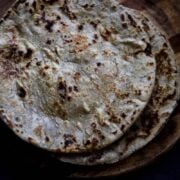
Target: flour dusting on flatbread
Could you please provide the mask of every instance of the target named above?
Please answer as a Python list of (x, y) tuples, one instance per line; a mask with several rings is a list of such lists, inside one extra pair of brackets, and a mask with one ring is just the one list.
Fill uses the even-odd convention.
[(144, 108), (148, 101), (154, 85), (155, 75), (155, 56), (152, 54), (150, 46), (150, 36), (146, 33), (146, 29), (150, 28), (146, 19), (139, 21), (137, 17), (127, 11), (115, 1), (87, 0), (66, 0), (19, 0), (0, 22), (0, 81), (4, 85), (0, 87), (0, 116), (13, 130), (18, 135), (23, 139), (45, 149), (52, 151), (69, 153), (70, 152), (85, 152), (100, 149), (110, 144), (122, 136), (126, 131), (135, 121)]

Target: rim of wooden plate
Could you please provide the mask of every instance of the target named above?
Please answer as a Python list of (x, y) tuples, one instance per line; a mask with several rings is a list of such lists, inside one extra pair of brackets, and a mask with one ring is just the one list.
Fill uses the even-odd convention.
[[(131, 156), (117, 163), (109, 165), (98, 166), (85, 168), (76, 172), (72, 173), (69, 177), (84, 178), (97, 177), (95, 178), (102, 177), (109, 177), (121, 175), (136, 171), (147, 166), (151, 164), (161, 157), (161, 156), (169, 151), (180, 139), (180, 100), (179, 100), (176, 108), (169, 119), (166, 125), (154, 139), (147, 145), (131, 155)], [(163, 18), (158, 18), (159, 14), (161, 11), (160, 5), (155, 5), (162, 2), (161, 0), (155, 1), (151, 0), (151, 2), (146, 0), (119, 0), (122, 4), (126, 6), (131, 8), (140, 10), (148, 15), (151, 20), (161, 29), (166, 33), (172, 47), (175, 52), (178, 70), (178, 77), (177, 81), (179, 82), (178, 87), (178, 95), (180, 95), (180, 45), (179, 47), (180, 41), (180, 32), (173, 31), (172, 24), (168, 21), (164, 21), (169, 17)], [(167, 10), (170, 18), (174, 18), (174, 11), (171, 16), (169, 8)], [(171, 3), (175, 2), (175, 0), (163, 0), (168, 3), (167, 6)], [(176, 25), (180, 27), (180, 22)], [(164, 12), (163, 15), (167, 16)], [(175, 15), (178, 17), (178, 14)], [(167, 23), (167, 26), (164, 24)]]
[[(180, 100), (175, 111), (170, 118), (167, 124), (166, 125), (157, 137), (153, 139), (150, 143), (143, 148), (133, 154), (129, 157), (117, 163), (109, 165), (105, 165), (89, 167), (84, 167), (80, 166), (80, 170), (74, 172), (68, 175), (70, 176), (67, 177), (76, 178), (109, 177), (121, 175), (138, 170), (143, 167), (150, 165), (152, 163), (161, 156), (170, 150), (180, 139)], [(180, 49), (178, 45), (180, 41), (180, 33), (176, 34), (172, 34), (174, 35), (169, 39), (177, 57), (177, 63), (180, 67)], [(119, 0), (120, 2), (126, 6), (133, 8), (133, 4), (136, 4), (135, 7), (137, 9), (142, 10), (145, 2), (147, 1), (145, 0), (138, 0), (139, 6), (138, 8), (137, 4), (136, 0)], [(15, 0), (0, 0), (0, 5), (1, 9), (0, 16), (8, 10), (11, 6)], [(153, 12), (149, 12), (151, 13), (147, 13), (152, 17), (153, 20)], [(156, 22), (156, 24), (160, 24), (158, 23)]]
[[(109, 177), (121, 175), (136, 171), (147, 166), (151, 164), (161, 157), (161, 156), (169, 151), (180, 139), (180, 99), (176, 108), (174, 112), (169, 119), (166, 125), (154, 139), (148, 144), (144, 147), (133, 154), (129, 157), (117, 163), (111, 165), (107, 165), (91, 167), (85, 168), (76, 172), (72, 173), (69, 177), (85, 178), (100, 177)], [(161, 3), (161, 0), (156, 1), (136, 0), (119, 0), (122, 4), (126, 6), (131, 8), (140, 10), (147, 14), (152, 21), (161, 29), (166, 33), (168, 38), (175, 53), (178, 69), (178, 77), (177, 81), (179, 82), (178, 87), (178, 95), (180, 95), (180, 45), (179, 47), (180, 41), (180, 32), (173, 31), (172, 24), (168, 21), (164, 21), (169, 17), (163, 18), (158, 18), (159, 10), (161, 13), (160, 4), (156, 8), (156, 3)], [(174, 11), (171, 16), (169, 8), (167, 10), (170, 18), (174, 18)], [(175, 2), (175, 0), (163, 0), (168, 3), (167, 6), (171, 3)], [(180, 22), (176, 25), (180, 27)], [(163, 15), (167, 15), (164, 12)], [(164, 24), (167, 23), (167, 26)], [(151, 6), (150, 8), (147, 6)], [(158, 11), (157, 13), (156, 15), (156, 11)]]
[(96, 178), (101, 177), (109, 177), (121, 175), (138, 170), (147, 166), (151, 164), (158, 159), (164, 154), (168, 152), (180, 139), (180, 106), (179, 104), (175, 111), (166, 125), (162, 130), (159, 135), (143, 148), (133, 154), (129, 157), (117, 163), (109, 165), (96, 166), (92, 167), (84, 167), (78, 168), (82, 170), (79, 170), (70, 174), (69, 177), (78, 178), (88, 178), (92, 177)]

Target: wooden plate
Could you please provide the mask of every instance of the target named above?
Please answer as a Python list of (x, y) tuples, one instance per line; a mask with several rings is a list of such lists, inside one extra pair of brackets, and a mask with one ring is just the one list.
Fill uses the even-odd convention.
[[(59, 165), (63, 166), (63, 171), (67, 170), (66, 175), (72, 177), (82, 177), (86, 178), (91, 177), (102, 177), (115, 176), (126, 173), (131, 171), (136, 170), (147, 165), (155, 160), (162, 154), (168, 151), (180, 138), (180, 103), (178, 103), (178, 106), (166, 126), (158, 136), (150, 143), (145, 147), (134, 154), (128, 158), (124, 160), (112, 165), (108, 165), (92, 167), (82, 167), (70, 165), (60, 164)], [(176, 55), (178, 67), (178, 72), (180, 72), (180, 23), (179, 19), (180, 15), (180, 0), (118, 0), (125, 6), (144, 11), (152, 16), (161, 27), (167, 34), (170, 42)], [(14, 0), (0, 0), (0, 16), (10, 7)], [(180, 75), (178, 81), (180, 83)], [(180, 87), (179, 90), (180, 93)]]

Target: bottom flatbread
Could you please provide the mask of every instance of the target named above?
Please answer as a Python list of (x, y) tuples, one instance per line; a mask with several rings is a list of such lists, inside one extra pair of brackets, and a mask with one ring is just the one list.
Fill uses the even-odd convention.
[(62, 155), (57, 157), (62, 161), (74, 164), (84, 165), (88, 165), (109, 164), (117, 162), (129, 156), (134, 152), (138, 150), (143, 147), (151, 141), (160, 131), (163, 128), (175, 107), (177, 102), (176, 81), (177, 73), (175, 59), (174, 54), (169, 44), (166, 39), (165, 35), (162, 34), (159, 29), (154, 27), (154, 32), (151, 32), (152, 38), (152, 51), (156, 56), (156, 61), (157, 65), (155, 86), (149, 103), (145, 110), (139, 119), (123, 137), (119, 140), (110, 146), (102, 150), (89, 154), (73, 155), (73, 154), (66, 156)]

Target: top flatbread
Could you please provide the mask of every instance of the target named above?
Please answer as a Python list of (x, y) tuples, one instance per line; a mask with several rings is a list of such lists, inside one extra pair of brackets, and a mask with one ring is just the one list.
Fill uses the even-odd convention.
[(0, 116), (13, 130), (18, 135), (25, 140), (48, 150), (68, 153), (69, 152), (84, 152), (102, 148), (113, 142), (122, 136), (127, 129), (133, 124), (147, 103), (151, 94), (154, 85), (155, 73), (155, 58), (149, 50), (150, 37), (146, 32), (146, 28), (150, 28), (147, 19), (142, 20), (133, 13), (135, 12), (122, 14), (126, 8), (117, 5), (116, 1), (87, 0), (83, 1), (79, 0), (66, 1), (60, 0), (27, 0), (25, 1), (19, 0), (7, 14), (1, 22), (0, 29), (1, 34), (0, 41), (0, 81), (2, 85), (0, 88)]
[[(65, 156), (57, 157), (61, 160), (70, 163), (84, 165), (88, 165), (109, 164), (117, 162), (129, 156), (134, 152), (148, 144), (160, 131), (163, 128), (175, 107), (177, 102), (178, 96), (176, 84), (177, 73), (174, 53), (173, 52), (164, 34), (160, 29), (151, 24), (151, 29), (146, 30), (148, 31), (151, 37), (151, 49), (153, 54), (155, 54), (157, 67), (156, 74), (156, 80), (154, 89), (149, 103), (140, 117), (130, 129), (126, 133), (123, 137), (112, 145), (104, 149), (94, 153), (90, 154)], [(144, 17), (142, 14), (142, 18)]]

